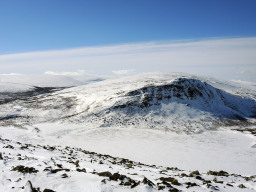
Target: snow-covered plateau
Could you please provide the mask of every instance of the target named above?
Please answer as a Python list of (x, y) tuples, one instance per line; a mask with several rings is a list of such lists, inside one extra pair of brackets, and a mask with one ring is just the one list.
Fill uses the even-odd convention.
[[(51, 76), (52, 86), (35, 83), (23, 83), (9, 77), (8, 81), (0, 82), (0, 191), (122, 191), (252, 191), (256, 191), (256, 83), (237, 81), (226, 81), (210, 78), (178, 73), (149, 73), (128, 77), (80, 83), (77, 79), (56, 77), (56, 84)], [(68, 82), (66, 86), (62, 79)]]

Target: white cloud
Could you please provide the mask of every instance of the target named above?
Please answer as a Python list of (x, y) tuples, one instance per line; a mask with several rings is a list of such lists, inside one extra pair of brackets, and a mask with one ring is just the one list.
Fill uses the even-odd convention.
[[(126, 74), (130, 72), (123, 69), (134, 69), (137, 73), (144, 72), (160, 71), (169, 72), (183, 72), (215, 76), (217, 77), (230, 78), (244, 80), (251, 80), (256, 82), (256, 37), (250, 38), (213, 39), (192, 41), (174, 41), (138, 43), (117, 45), (79, 48), (63, 50), (59, 50), (23, 53), (4, 55), (0, 55), (0, 73), (45, 73), (58, 75), (73, 74), (80, 74), (78, 70), (93, 71), (97, 74), (101, 75)], [(244, 70), (244, 73), (238, 73)]]
[(19, 73), (7, 73), (5, 74), (0, 74), (1, 77), (1, 75), (6, 76), (12, 76), (23, 75)]
[(75, 72), (59, 72), (47, 71), (43, 74), (50, 75), (55, 75), (70, 76), (75, 76), (84, 75), (85, 73), (85, 71), (83, 70), (79, 70)]
[(129, 69), (125, 70), (120, 70), (114, 71), (116, 70), (112, 71), (113, 74), (118, 75), (126, 75), (131, 74), (129, 73), (136, 71), (133, 69)]

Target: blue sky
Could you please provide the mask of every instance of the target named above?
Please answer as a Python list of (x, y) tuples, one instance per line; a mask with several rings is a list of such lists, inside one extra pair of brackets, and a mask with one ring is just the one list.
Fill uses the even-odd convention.
[(90, 74), (99, 75), (127, 75), (148, 72), (183, 72), (229, 79), (252, 81), (256, 82), (256, 0), (89, 0), (4, 0), (0, 0), (0, 74), (18, 73), (23, 74), (49, 74), (53, 75), (74, 74), (86, 75)]
[(171, 40), (193, 39), (219, 37), (249, 37), (256, 36), (256, 1), (254, 0), (106, 0), (42, 0), (11, 0), (6, 1), (2, 0), (0, 3), (0, 54), (45, 50), (73, 48), (74, 47), (93, 46), (139, 42)]

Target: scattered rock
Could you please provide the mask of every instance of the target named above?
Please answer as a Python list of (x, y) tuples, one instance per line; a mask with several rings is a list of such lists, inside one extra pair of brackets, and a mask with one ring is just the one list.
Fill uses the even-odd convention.
[(133, 168), (133, 164), (129, 163), (130, 164), (126, 164), (126, 166), (128, 169)]
[(172, 168), (168, 167), (167, 166), (166, 170), (178, 171), (182, 171), (176, 167), (170, 167)]
[(152, 187), (155, 185), (154, 183), (145, 177), (144, 178), (142, 181), (143, 184), (146, 184)]
[(56, 173), (61, 171), (65, 171), (69, 172), (71, 170), (69, 169), (54, 169), (50, 170), (51, 172), (52, 173)]
[(188, 177), (188, 175), (184, 173), (183, 173), (179, 176), (184, 177)]
[(111, 181), (112, 180), (117, 181), (119, 178), (119, 180), (123, 180), (123, 176), (121, 177), (122, 176), (118, 173), (114, 173), (113, 175), (109, 177)]
[(106, 184), (107, 180), (106, 182), (106, 179), (103, 179), (101, 182), (105, 184)]
[(233, 185), (229, 183), (228, 183), (225, 185), (232, 187), (233, 187)]
[(60, 176), (63, 178), (67, 178), (69, 176), (65, 173)]
[(34, 188), (30, 180), (28, 180), (24, 188), (24, 191), (27, 192), (40, 192), (40, 189), (38, 188)]
[[(93, 173), (106, 178), (103, 178), (102, 183), (113, 184), (112, 181), (121, 182), (118, 184), (125, 186), (130, 186), (132, 189), (142, 183), (155, 189), (167, 191), (178, 192), (179, 188), (183, 190), (193, 190), (193, 187), (202, 188), (206, 189), (207, 186), (210, 191), (229, 189), (232, 187), (236, 187), (242, 189), (247, 187), (243, 184), (239, 184), (245, 181), (254, 182), (256, 176), (245, 177), (240, 175), (230, 174), (224, 171), (208, 171), (207, 174), (212, 176), (206, 176), (213, 180), (206, 180), (202, 178), (205, 174), (200, 175), (199, 171), (193, 171), (188, 175), (178, 168), (173, 168), (158, 166), (151, 166), (116, 157), (109, 156), (87, 151), (77, 148), (73, 148), (69, 147), (67, 151), (64, 148), (62, 151), (59, 146), (54, 148), (63, 154), (55, 158), (54, 156), (50, 159), (37, 164), (42, 170), (51, 172), (52, 173), (57, 173), (61, 171), (73, 171), (82, 172), (86, 173), (86, 169), (80, 167), (79, 160), (83, 163), (83, 158), (79, 153), (85, 154), (88, 156), (87, 163), (91, 160), (95, 161), (96, 167), (98, 162), (103, 160), (107, 171), (98, 173), (96, 172), (97, 168), (93, 172)], [(6, 159), (5, 160), (11, 159), (17, 160), (18, 157), (22, 157), (22, 160), (38, 160), (31, 155), (36, 148), (42, 148), (44, 147), (39, 145), (35, 146), (28, 144), (17, 144), (24, 147), (23, 149), (30, 149), (23, 151), (22, 155), (17, 153), (13, 157), (10, 150), (9, 155), (5, 153), (3, 155), (0, 151), (0, 160)], [(116, 165), (129, 175), (139, 175), (135, 177), (138, 178), (142, 176), (141, 172), (146, 171), (152, 171), (157, 174), (163, 176), (158, 179), (150, 180), (145, 177), (141, 182), (133, 179), (125, 175), (120, 174), (119, 172), (113, 173), (109, 172), (117, 169), (113, 168), (111, 162), (116, 162)], [(16, 171), (24, 174), (31, 173), (35, 173), (39, 172), (35, 168), (22, 165), (19, 165), (11, 169), (11, 171)], [(29, 180), (23, 188), (30, 192), (55, 192), (50, 189), (45, 189), (42, 191), (38, 188), (34, 188)], [(19, 182), (21, 178), (30, 177), (32, 177), (28, 175), (22, 177), (17, 180), (17, 178), (13, 178), (9, 181), (17, 185), (24, 182)], [(133, 170), (132, 172), (138, 172), (130, 174), (128, 170), (123, 168), (134, 168), (132, 167), (140, 168), (140, 171)], [(64, 172), (62, 172), (60, 175), (56, 174), (57, 177), (66, 178), (71, 177)], [(66, 163), (72, 163), (66, 166), (72, 165), (72, 167), (76, 166), (75, 170), (65, 169)], [(21, 148), (14, 144), (15, 149), (21, 150)], [(185, 183), (180, 184), (177, 179), (181, 180)], [(193, 177), (191, 178), (184, 178), (185, 182), (181, 177)], [(69, 152), (72, 151), (72, 156), (66, 155), (71, 153)], [(50, 150), (50, 146), (45, 147)], [(50, 174), (48, 173), (41, 172), (44, 174)], [(176, 188), (173, 186), (181, 186)], [(10, 143), (5, 142), (5, 145)], [(227, 177), (224, 180), (223, 176)], [(15, 188), (22, 188), (20, 186)], [(11, 144), (6, 146), (12, 146)], [(214, 186), (215, 182), (217, 186)], [(155, 184), (156, 182), (160, 183)], [(65, 164), (61, 164), (65, 162)]]
[(223, 181), (218, 181), (216, 177), (212, 180), (216, 183), (220, 183), (223, 184)]
[(199, 175), (195, 176), (195, 179), (201, 180), (205, 180), (200, 176)]
[(189, 177), (197, 177), (195, 176), (200, 175), (199, 171), (197, 170), (192, 172), (189, 174)]
[(211, 180), (205, 180), (204, 179), (203, 184), (207, 184), (207, 185), (211, 183)]
[(98, 173), (99, 176), (104, 177), (109, 177), (109, 178), (113, 175), (108, 171), (104, 172), (102, 172)]
[(162, 190), (166, 187), (163, 185), (159, 185), (158, 188), (158, 190)]
[(238, 185), (239, 188), (246, 188), (243, 184), (239, 184), (241, 185)]
[(19, 165), (17, 166), (11, 170), (13, 171), (17, 171), (25, 174), (26, 173), (36, 173), (39, 171), (32, 167), (26, 167), (22, 165)]
[(212, 190), (214, 190), (218, 191), (219, 190), (217, 186), (210, 186), (211, 191)]
[(139, 185), (140, 183), (138, 180), (137, 182), (129, 177), (122, 175), (120, 175), (119, 180), (120, 178), (120, 177), (124, 176), (124, 179), (121, 180), (123, 180), (120, 184), (120, 185), (131, 186), (131, 188), (133, 188)]
[(168, 177), (164, 178), (166, 177), (162, 177), (158, 179), (165, 182), (169, 182), (173, 184), (174, 185), (180, 185), (180, 184), (177, 179), (176, 179), (172, 177)]
[(169, 189), (169, 192), (179, 192), (179, 190), (178, 189), (173, 187), (174, 188)]
[(49, 189), (44, 189), (43, 192), (56, 192), (56, 191)]
[(76, 166), (77, 167), (79, 167), (79, 160), (78, 160), (74, 163)]
[(188, 186), (186, 188), (194, 187), (195, 186), (200, 186), (198, 184), (190, 182), (188, 182), (184, 183)]
[(86, 173), (86, 169), (85, 168), (81, 169), (77, 168), (76, 171), (81, 172), (82, 172)]
[(211, 170), (206, 173), (209, 175), (220, 176), (224, 176), (228, 177), (230, 175), (228, 173), (222, 170), (218, 172), (219, 171), (211, 171)]
[(14, 149), (15, 148), (11, 145), (8, 145), (3, 147), (4, 148)]

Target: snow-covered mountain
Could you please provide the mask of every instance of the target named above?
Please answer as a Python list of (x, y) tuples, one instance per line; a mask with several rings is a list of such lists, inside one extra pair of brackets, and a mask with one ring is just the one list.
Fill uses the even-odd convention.
[(48, 79), (52, 86), (39, 86), (32, 77), (31, 81), (35, 84), (28, 84), (24, 82), (0, 82), (0, 192), (5, 191), (21, 192), (34, 191), (41, 192), (64, 191), (110, 191), (143, 191), (147, 192), (160, 191), (242, 191), (256, 191), (255, 180), (255, 131), (256, 87), (254, 83), (225, 81), (209, 78), (177, 73), (151, 73), (128, 77), (88, 82), (84, 85), (73, 85), (67, 88), (72, 79)]
[(203, 130), (216, 128), (220, 126), (235, 125), (247, 125), (255, 123), (254, 119), (256, 112), (255, 90), (250, 88), (243, 87), (239, 83), (224, 82), (213, 79), (208, 79), (201, 77), (177, 73), (152, 73), (135, 76), (108, 80), (75, 87), (51, 93), (40, 94), (34, 97), (30, 97), (25, 100), (17, 100), (2, 105), (0, 114), (2, 119), (6, 118), (8, 120), (0, 123), (14, 122), (18, 124), (22, 123), (34, 123), (50, 121), (83, 123), (92, 125), (98, 127), (108, 127), (112, 126), (125, 127), (133, 127), (152, 128), (176, 131), (177, 132), (198, 132)]

